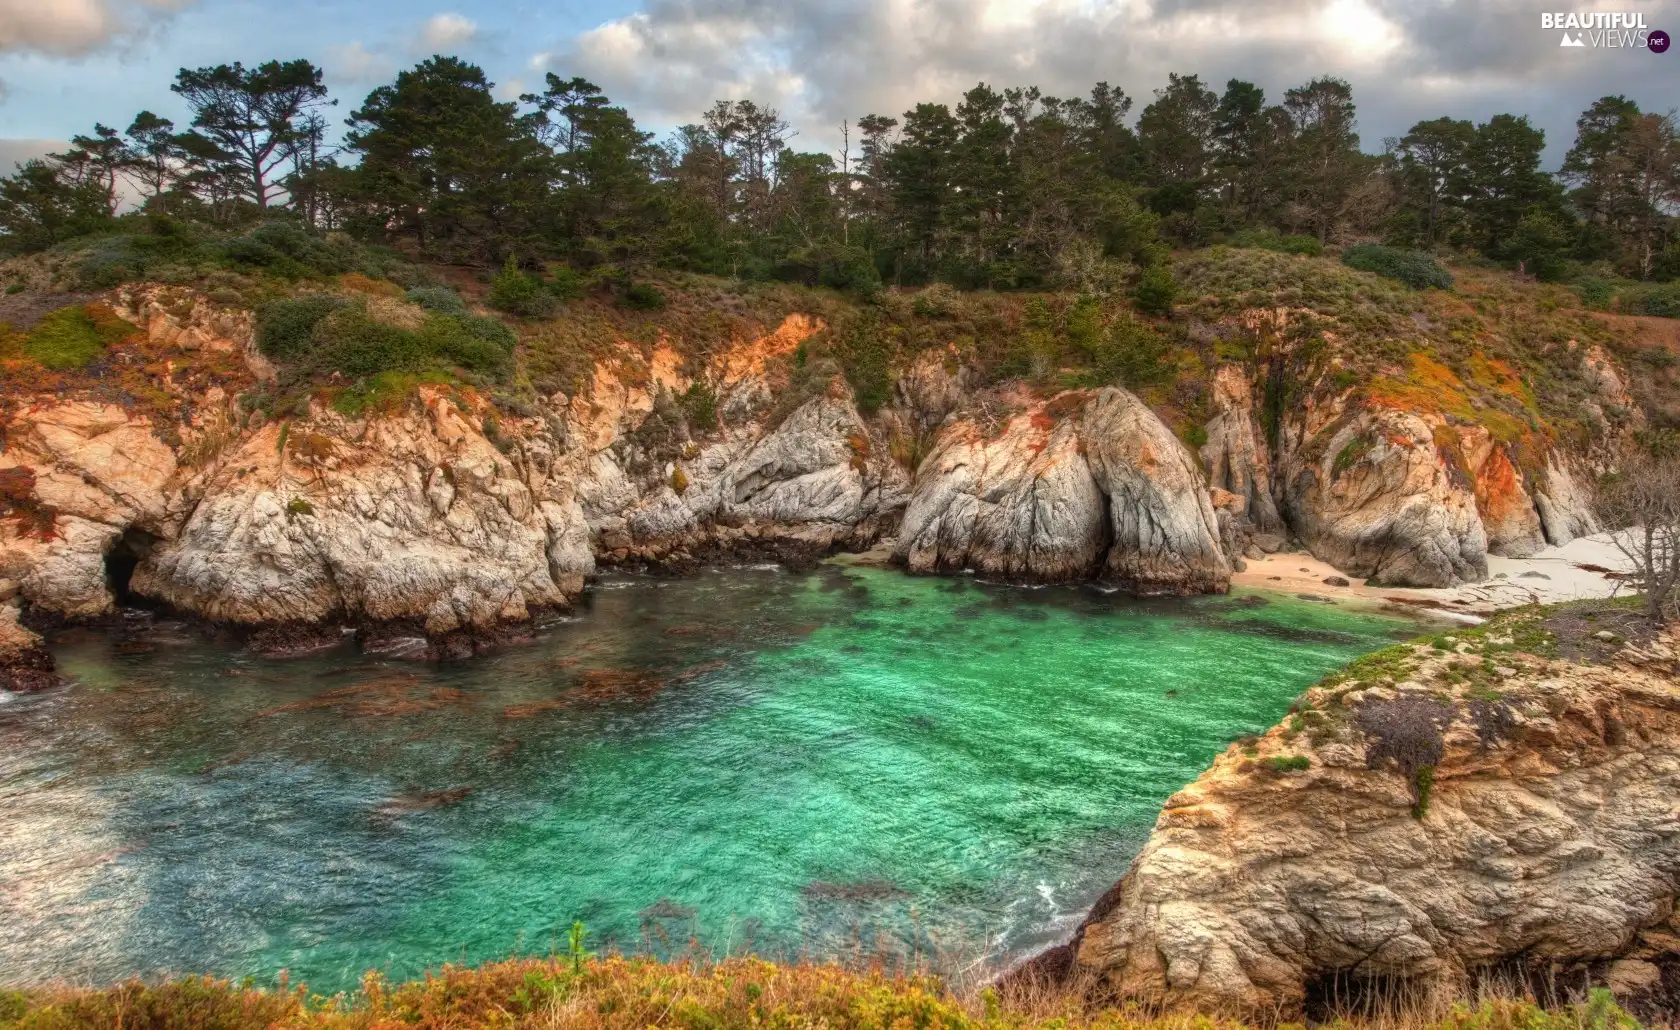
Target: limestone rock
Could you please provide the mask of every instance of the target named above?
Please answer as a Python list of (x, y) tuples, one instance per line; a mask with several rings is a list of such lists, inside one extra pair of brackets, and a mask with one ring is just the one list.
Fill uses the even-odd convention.
[(971, 570), (1023, 582), (1060, 582), (1087, 579), (1100, 570), (1109, 539), (1101, 492), (1080, 450), (1080, 423), (1073, 417), (1052, 418), (1042, 404), (1009, 420), (1000, 436), (988, 440), (975, 424), (962, 421), (948, 428), (918, 471), (894, 555), (912, 572), (925, 573)]
[[(1253, 760), (1234, 745), (1192, 784), (1169, 799), (1148, 841), (1123, 879), (1093, 909), (1071, 944), (1028, 967), (1080, 984), (1095, 995), (1136, 1000), (1146, 1007), (1298, 1020), (1310, 985), (1340, 972), (1462, 989), (1470, 972), (1514, 961), (1565, 966), (1628, 955), (1640, 930), (1668, 919), (1680, 887), (1680, 829), (1673, 800), (1680, 791), (1680, 684), (1666, 672), (1586, 666), (1526, 657), (1502, 687), (1507, 715), (1494, 724), (1485, 700), (1453, 698), (1426, 813), (1415, 819), (1411, 784), (1394, 766), (1368, 768), (1364, 711), (1387, 691), (1310, 692), (1304, 699), (1324, 737), (1277, 727), (1260, 740)], [(1422, 646), (1413, 650), (1414, 678), (1430, 681), (1448, 659)], [(1649, 981), (1649, 970), (1617, 964), (1611, 976), (1630, 991)], [(1273, 772), (1268, 757), (1307, 755), (1306, 771)]]
[(1214, 416), (1206, 425), (1207, 441), (1199, 450), (1211, 485), (1241, 497), (1246, 501), (1245, 512), (1256, 530), (1266, 533), (1282, 532), (1283, 523), (1272, 496), (1271, 465), (1266, 438), (1253, 410), (1253, 385), (1241, 367), (1233, 365), (1224, 365), (1215, 370), (1211, 399)]
[(1192, 456), (1173, 433), (1140, 401), (1126, 390), (1107, 388), (1099, 391), (1082, 412), (1080, 431), (1095, 484), (1108, 501), (1110, 543), (1102, 578), (1137, 594), (1222, 592), (1228, 588), (1231, 570), (1220, 548), (1218, 524), (1200, 473)]
[(5, 451), (0, 452), (0, 473), (27, 483), (35, 519), (0, 523), (0, 574), (18, 580), (31, 603), (70, 617), (92, 617), (110, 610), (113, 600), (104, 580), (104, 557), (127, 528), (166, 538), (178, 529), (185, 507), (180, 495), (191, 486), (192, 473), (180, 467), (174, 450), (155, 437), (149, 423), (114, 404), (72, 400), (32, 409), (7, 426)]
[(1065, 393), (1011, 418), (997, 437), (989, 439), (972, 421), (949, 426), (918, 473), (894, 556), (914, 573), (969, 569), (1018, 581), (1055, 582), (1099, 577), (1140, 593), (1194, 593), (1227, 589), (1231, 570), (1219, 546), (1217, 521), (1195, 462), (1177, 439), (1142, 403), (1124, 390), (1109, 388), (1091, 394)]
[(1488, 553), (1509, 557), (1528, 557), (1538, 552), (1546, 544), (1540, 514), (1530, 493), (1526, 478), (1513, 461), (1508, 447), (1493, 440), (1488, 431), (1481, 427), (1472, 427), (1460, 432), (1461, 449), (1473, 480), (1478, 512), (1486, 532)]
[(512, 466), (448, 400), (431, 396), (424, 417), (413, 415), (371, 422), (356, 445), (301, 427), (281, 445), (281, 427), (271, 425), (252, 435), (208, 485), (207, 494), (176, 538), (159, 544), (135, 570), (135, 591), (212, 620), (246, 624), (417, 619), (433, 634), (525, 618), (531, 607), (566, 605), (568, 593), (556, 579), (554, 567), (575, 591), (587, 569), (575, 547), (582, 525), (581, 508), (552, 502), (540, 507)]
[(19, 622), (20, 606), (14, 601), (0, 602), (0, 691), (26, 692), (50, 687), (56, 682), (53, 659), (44, 646), (40, 637)]
[(1292, 527), (1315, 556), (1348, 573), (1380, 585), (1438, 587), (1486, 578), (1487, 540), (1471, 485), (1441, 456), (1428, 423), (1413, 413), (1369, 408), (1342, 421), (1316, 454), (1305, 449), (1293, 459), (1285, 492)]
[(1591, 509), (1587, 492), (1578, 485), (1575, 475), (1569, 470), (1568, 463), (1554, 453), (1549, 459), (1543, 483), (1535, 494), (1535, 502), (1547, 542), (1557, 546), (1562, 546), (1580, 537), (1596, 534), (1601, 528)]

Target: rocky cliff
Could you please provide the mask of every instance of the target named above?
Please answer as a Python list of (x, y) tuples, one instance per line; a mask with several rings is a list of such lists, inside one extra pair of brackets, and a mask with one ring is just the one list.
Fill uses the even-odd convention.
[(1623, 992), (1662, 994), (1666, 967), (1680, 966), (1675, 908), (1680, 865), (1680, 635), (1650, 633), (1631, 610), (1575, 607), (1514, 610), (1481, 628), (1369, 655), (1302, 696), (1288, 720), (1263, 736), (1234, 744), (1196, 781), (1168, 799), (1149, 840), (1122, 881), (1098, 902), (1069, 945), (1039, 958), (1026, 975), (1053, 975), (1097, 996), (1135, 1000), (1152, 1007), (1298, 1019), (1308, 1007), (1376, 985), (1461, 995), (1477, 977), (1493, 973), (1552, 984), (1604, 979)]
[(1204, 481), (1189, 451), (1138, 398), (1119, 388), (1069, 393), (1030, 403), (993, 437), (969, 420), (954, 421), (941, 433), (939, 445), (919, 469), (893, 557), (915, 573), (969, 570), (1019, 581), (1055, 582), (1099, 579), (1140, 594), (1221, 592), (1229, 587), (1230, 570), (1219, 544), (1218, 529)]
[[(1596, 530), (1586, 489), (1610, 439), (1638, 425), (1624, 370), (1601, 345), (1550, 350), (1585, 421), (1563, 433), (1540, 417), (1525, 377), (1478, 351), (1440, 365), (1425, 311), (1382, 323), (1414, 348), (1408, 364), (1352, 339), (1352, 317), (1204, 300), (1173, 316), (1185, 349), (1162, 351), (1137, 389), (1047, 386), (1094, 376), (1076, 369), (1016, 376), (1007, 310), (992, 313), (990, 353), (947, 305), (894, 295), (879, 312), (853, 312), (812, 296), (810, 310), (716, 323), (730, 299), (707, 298), (700, 343), (693, 314), (590, 324), (587, 345), (564, 352), (572, 377), (534, 376), (517, 403), (472, 376), (399, 377), (392, 383), (276, 366), (258, 350), (253, 312), (186, 287), (126, 286), (100, 299), (133, 331), (80, 372), (50, 372), (0, 355), (17, 387), (0, 396), (0, 569), (30, 619), (100, 617), (121, 600), (148, 600), (217, 622), (262, 627), (393, 624), (434, 638), (487, 633), (570, 601), (600, 565), (683, 567), (737, 556), (795, 561), (896, 535), (894, 558), (913, 573), (965, 571), (1027, 583), (1101, 580), (1144, 595), (1223, 591), (1242, 557), (1300, 545), (1345, 571), (1383, 584), (1437, 586), (1485, 577), (1487, 554), (1522, 554)], [(427, 316), (391, 284), (347, 276), (332, 301), (400, 327)], [(579, 332), (564, 321), (526, 331), (520, 367), (542, 367), (545, 332)], [(861, 398), (859, 361), (890, 385)], [(1356, 277), (1338, 288), (1381, 292), (1374, 279)], [(1115, 313), (1115, 332), (1139, 332), (1130, 314)], [(853, 320), (838, 334), (824, 317)]]
[[(213, 621), (248, 626), (405, 623), (434, 637), (526, 620), (537, 609), (565, 606), (602, 561), (685, 561), (711, 547), (817, 554), (837, 545), (865, 546), (896, 521), (906, 476), (872, 440), (840, 380), (770, 427), (750, 417), (701, 439), (639, 436), (660, 400), (691, 385), (668, 350), (645, 355), (627, 347), (620, 360), (599, 364), (585, 393), (554, 397), (527, 418), (511, 417), (469, 388), (422, 386), (390, 407), (348, 416), (317, 400), (284, 419), (244, 411), (224, 388), (185, 395), (178, 408), (54, 396), (23, 397), (7, 413), (0, 467), (11, 497), (0, 541), (0, 568), (34, 610), (73, 619), (110, 612), (121, 592)], [(242, 386), (255, 389), (271, 372), (252, 347), (250, 322), (228, 324), (200, 299), (197, 317), (169, 315), (146, 290), (119, 298), (118, 311), (145, 334), (134, 346), (134, 360), (191, 361), (200, 348), (245, 357)], [(725, 402), (775, 385), (763, 363), (820, 326), (794, 317), (766, 338), (746, 340), (705, 369)]]

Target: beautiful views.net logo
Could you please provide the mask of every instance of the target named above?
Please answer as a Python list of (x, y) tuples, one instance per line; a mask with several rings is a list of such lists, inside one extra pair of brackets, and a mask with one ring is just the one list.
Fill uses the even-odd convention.
[(1541, 13), (1542, 30), (1562, 30), (1560, 47), (1628, 49), (1648, 49), (1657, 53), (1666, 52), (1670, 41), (1667, 32), (1649, 29), (1642, 12), (1565, 12), (1567, 13)]

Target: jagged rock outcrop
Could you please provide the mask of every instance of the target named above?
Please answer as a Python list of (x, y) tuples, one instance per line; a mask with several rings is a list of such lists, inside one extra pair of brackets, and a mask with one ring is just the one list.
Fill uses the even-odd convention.
[[(599, 363), (580, 396), (556, 395), (525, 419), (496, 413), (472, 390), (427, 386), (399, 408), (350, 419), (317, 400), (306, 413), (273, 419), (249, 417), (219, 385), (170, 405), (139, 407), (47, 396), (27, 398), (0, 414), (0, 573), (28, 604), (68, 618), (90, 618), (110, 612), (122, 591), (210, 620), (253, 627), (405, 622), (438, 636), (524, 621), (538, 608), (566, 606), (596, 569), (596, 560), (681, 563), (745, 550), (786, 558), (867, 545), (896, 523), (909, 478), (858, 413), (843, 379), (767, 427), (761, 421), (776, 397), (775, 364), (822, 324), (801, 314), (759, 339), (743, 340), (694, 373), (666, 342)], [(155, 287), (121, 293), (117, 306), (166, 357), (202, 353), (233, 386), (269, 375), (250, 340), (251, 319)], [(699, 375), (738, 416), (701, 440), (671, 434), (674, 401)]]
[[(60, 615), (83, 618), (105, 614), (113, 605), (105, 574), (104, 559), (127, 530), (153, 537), (170, 537), (178, 530), (201, 486), (197, 470), (180, 465), (176, 450), (158, 439), (150, 422), (114, 404), (74, 400), (24, 409), (7, 424), (5, 450), (0, 453), (0, 474), (29, 484), (24, 501), (29, 509), (10, 521), (10, 533), (0, 526), (0, 575), (17, 581), (29, 602)], [(207, 422), (198, 439), (225, 435), (228, 415), (224, 398), (217, 396), (200, 406), (198, 417)]]
[(1087, 462), (1099, 491), (1106, 499), (1110, 543), (1101, 578), (1138, 594), (1225, 592), (1232, 572), (1219, 544), (1219, 529), (1204, 482), (1191, 454), (1149, 408), (1127, 391), (1110, 388), (1098, 391), (1081, 413), (1080, 428)]
[(1543, 483), (1534, 495), (1535, 503), (1546, 539), (1551, 544), (1560, 546), (1580, 537), (1598, 533), (1601, 528), (1592, 510), (1588, 493), (1578, 484), (1576, 475), (1554, 454), (1549, 459)]
[(1439, 587), (1487, 578), (1487, 536), (1477, 509), (1473, 486), (1441, 453), (1430, 426), (1418, 414), (1371, 407), (1341, 419), (1295, 453), (1285, 471), (1284, 498), (1292, 527), (1314, 555), (1347, 572), (1385, 585)]
[(1192, 593), (1226, 590), (1231, 570), (1219, 546), (1218, 525), (1193, 457), (1144, 404), (1122, 389), (1108, 388), (1092, 393), (1073, 391), (1033, 405), (1008, 420), (1000, 434), (991, 438), (969, 419), (948, 426), (918, 473), (894, 557), (913, 572), (970, 570), (1020, 581), (1057, 582), (1099, 577), (1139, 593)]
[(1040, 957), (1026, 972), (1071, 981), (1097, 997), (1133, 999), (1151, 1007), (1295, 1020), (1315, 985), (1340, 976), (1344, 994), (1366, 979), (1461, 992), (1475, 972), (1512, 964), (1542, 973), (1629, 956), (1637, 964), (1677, 942), (1673, 923), (1680, 868), (1680, 643), (1673, 634), (1624, 649), (1624, 660), (1596, 667), (1512, 652), (1514, 634), (1535, 628), (1493, 625), (1464, 655), (1415, 645), (1306, 693), (1291, 719), (1248, 747), (1234, 743), (1199, 779), (1167, 800), (1153, 834), (1122, 881), (1098, 902), (1069, 945)]
[(1242, 512), (1252, 530), (1270, 536), (1282, 535), (1285, 529), (1272, 494), (1272, 478), (1268, 442), (1254, 412), (1254, 387), (1241, 367), (1224, 364), (1215, 370), (1211, 389), (1213, 417), (1206, 425), (1207, 441), (1200, 450), (1210, 486), (1243, 499)]
[[(1061, 582), (1088, 579), (1100, 569), (1110, 540), (1104, 498), (1082, 454), (1079, 422), (1064, 411), (1058, 420), (1043, 403), (1009, 419), (998, 436), (989, 438), (978, 424), (964, 420), (947, 427), (920, 470), (903, 518), (894, 557), (913, 573), (972, 571), (1022, 582)], [(1083, 398), (1073, 397), (1072, 408), (1082, 407)]]
[[(106, 383), (72, 394), (0, 399), (0, 577), (17, 581), (24, 604), (75, 619), (106, 614), (124, 589), (206, 618), (242, 624), (411, 621), (438, 635), (526, 618), (533, 609), (566, 604), (600, 563), (678, 567), (739, 555), (803, 561), (837, 547), (864, 548), (900, 526), (895, 558), (914, 572), (969, 570), (1029, 583), (1102, 579), (1143, 594), (1223, 591), (1239, 555), (1281, 549), (1292, 537), (1342, 570), (1392, 585), (1442, 586), (1485, 576), (1485, 553), (1523, 554), (1594, 531), (1582, 458), (1553, 451), (1543, 469), (1461, 418), (1380, 407), (1349, 411), (1356, 392), (1310, 394), (1281, 414), (1275, 451), (1255, 414), (1265, 389), (1236, 364), (1213, 373), (1205, 443), (1194, 456), (1149, 408), (1124, 390), (1070, 391), (1046, 400), (1021, 383), (983, 388), (960, 343), (929, 347), (908, 362), (883, 409), (862, 416), (844, 379), (792, 382), (793, 352), (826, 328), (821, 319), (792, 313), (767, 333), (699, 354), (664, 333), (602, 351), (574, 393), (530, 399), (516, 418), (467, 388), (433, 388), (371, 418), (345, 418), (319, 399), (302, 414), (289, 394), (280, 413), (247, 405), (275, 374), (254, 347), (253, 315), (175, 287), (137, 286), (113, 292), (111, 306), (141, 329), (145, 344), (122, 357), (124, 399)], [(1623, 373), (1597, 348), (1580, 357), (1604, 411), (1628, 403)], [(369, 309), (376, 317), (419, 318), (417, 306), (374, 296)], [(1170, 402), (1197, 411), (1202, 396)]]
[(237, 624), (417, 620), (434, 635), (525, 619), (533, 608), (564, 605), (594, 567), (586, 552), (574, 553), (582, 532), (582, 511), (567, 495), (541, 496), (531, 486), (534, 470), (521, 468), (487, 441), (473, 418), (435, 390), (422, 391), (423, 416), (372, 419), (361, 425), (337, 424), (324, 412), (299, 425), (269, 424), (247, 438), (205, 485), (205, 497), (176, 536), (157, 544), (136, 568), (131, 585), (136, 592), (209, 619)]
[(19, 623), (20, 607), (16, 599), (17, 585), (10, 581), (0, 580), (0, 691), (26, 692), (48, 688), (56, 682), (55, 663), (39, 635)]
[(1474, 497), (1487, 539), (1487, 553), (1509, 557), (1528, 557), (1538, 552), (1546, 543), (1540, 514), (1526, 478), (1513, 459), (1511, 449), (1495, 440), (1485, 428), (1473, 427), (1459, 432), (1460, 450), (1473, 482)]

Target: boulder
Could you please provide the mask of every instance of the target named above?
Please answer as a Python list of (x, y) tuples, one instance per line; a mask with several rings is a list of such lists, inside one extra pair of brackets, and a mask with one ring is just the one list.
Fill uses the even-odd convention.
[(894, 557), (914, 572), (971, 570), (1017, 581), (1060, 582), (1099, 578), (1138, 593), (1212, 593), (1228, 588), (1231, 570), (1220, 548), (1218, 523), (1195, 460), (1165, 425), (1128, 391), (1111, 388), (1093, 392), (1072, 391), (1035, 403), (1006, 422), (1000, 434), (990, 437), (968, 419), (949, 425), (917, 474)]
[[(1280, 724), (1247, 751), (1234, 745), (1197, 780), (1168, 799), (1149, 839), (1122, 880), (1097, 903), (1070, 943), (1029, 963), (1018, 976), (1063, 981), (1104, 1000), (1137, 1002), (1147, 1011), (1218, 1013), (1238, 1018), (1301, 1021), (1313, 987), (1345, 976), (1463, 993), (1474, 971), (1521, 963), (1559, 978), (1580, 977), (1605, 959), (1645, 957), (1642, 932), (1671, 943), (1680, 856), (1673, 801), (1680, 789), (1680, 706), (1671, 672), (1578, 664), (1523, 655), (1510, 669), (1498, 704), (1465, 692), (1442, 702), (1420, 688), (1409, 703), (1386, 690), (1311, 690), (1300, 703), (1309, 733)], [(1372, 710), (1408, 703), (1429, 707), (1443, 745), (1426, 802), (1393, 760), (1367, 761), (1381, 731), (1399, 717)], [(1433, 684), (1453, 656), (1416, 646), (1402, 680)], [(1608, 970), (1613, 988), (1628, 993), (1650, 986), (1653, 974), (1643, 964), (1618, 962)]]
[(20, 623), (20, 605), (14, 601), (0, 602), (0, 691), (25, 692), (46, 689), (58, 682), (54, 673), (55, 663), (38, 635)]
[(1487, 537), (1478, 512), (1472, 484), (1442, 453), (1427, 422), (1411, 412), (1366, 408), (1334, 423), (1292, 458), (1285, 494), (1291, 525), (1312, 554), (1345, 572), (1383, 586), (1446, 587), (1487, 577)]
[(1215, 370), (1212, 386), (1211, 406), (1215, 416), (1205, 425), (1207, 441), (1199, 450), (1211, 486), (1235, 494), (1246, 502), (1243, 510), (1258, 533), (1282, 534), (1283, 523), (1272, 495), (1271, 465), (1266, 437), (1253, 411), (1253, 385), (1242, 368), (1235, 365), (1223, 365)]

